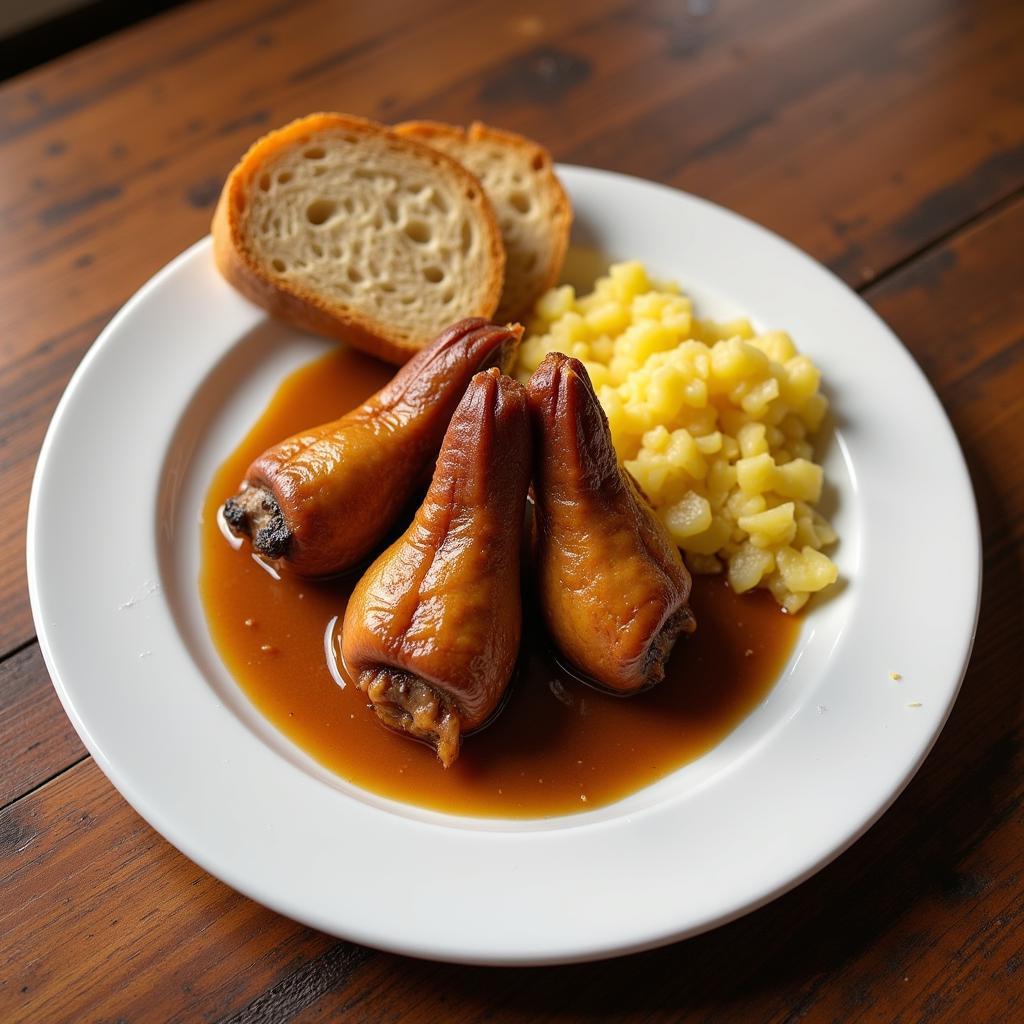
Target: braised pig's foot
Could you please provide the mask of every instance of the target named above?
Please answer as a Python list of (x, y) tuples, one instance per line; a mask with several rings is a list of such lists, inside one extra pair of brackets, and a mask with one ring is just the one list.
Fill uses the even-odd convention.
[(246, 487), (225, 510), (225, 518), (235, 532), (250, 535), (257, 551), (280, 560), (292, 573), (318, 578), (343, 572), (363, 562), (379, 547), (428, 481), (446, 430), (473, 374), (492, 366), (503, 366), (514, 358), (522, 328), (497, 326), (475, 317), (454, 324), (396, 373), (391, 382), (355, 410), (332, 422), (297, 434), (265, 451), (247, 468)]
[(351, 595), (342, 630), (342, 658), (357, 685), (368, 694), (381, 721), (435, 744), (441, 762), (449, 766), (459, 753), (459, 737), (484, 726), (499, 707), (515, 668), (521, 632), (520, 557), (523, 515), (530, 471), (529, 424), (523, 387), (494, 368), (475, 376), (450, 422), (427, 495), (406, 532), (371, 565)]
[(547, 355), (527, 385), (536, 446), (534, 478), (535, 510), (535, 571), (539, 600), (550, 636), (565, 659), (588, 679), (621, 695), (638, 692), (663, 680), (666, 662), (679, 634), (695, 629), (688, 603), (691, 579), (678, 550), (631, 477), (618, 462), (605, 417), (583, 364), (559, 352)]

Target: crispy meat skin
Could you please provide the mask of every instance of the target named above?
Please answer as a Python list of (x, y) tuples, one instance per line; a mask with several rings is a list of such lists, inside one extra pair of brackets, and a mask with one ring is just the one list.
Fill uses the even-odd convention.
[(693, 631), (694, 620), (687, 603), (692, 581), (679, 553), (632, 478), (618, 463), (605, 417), (583, 364), (560, 353), (549, 354), (529, 381), (527, 391), (535, 444), (535, 571), (539, 600), (549, 633), (563, 656), (584, 676), (622, 695), (636, 692), (662, 680), (666, 662), (679, 633)]
[(455, 323), (402, 368), (388, 384), (358, 408), (335, 421), (290, 437), (261, 454), (249, 467), (243, 490), (225, 505), (225, 518), (235, 533), (250, 536), (256, 551), (283, 560), (290, 570), (302, 576), (319, 577), (343, 572), (363, 562), (392, 530), (398, 517), (427, 482), (447, 425), (473, 374), (490, 366), (506, 366), (514, 356), (522, 328), (498, 327), (476, 317)]
[(516, 664), (521, 633), (520, 557), (523, 515), (530, 474), (530, 431), (524, 389), (494, 367), (474, 377), (450, 423), (427, 495), (408, 530), (371, 565), (352, 593), (343, 623), (342, 650), (345, 666), (360, 688), (367, 692), (381, 721), (431, 743), (446, 767), (457, 758), (461, 735), (483, 726), (499, 706)]

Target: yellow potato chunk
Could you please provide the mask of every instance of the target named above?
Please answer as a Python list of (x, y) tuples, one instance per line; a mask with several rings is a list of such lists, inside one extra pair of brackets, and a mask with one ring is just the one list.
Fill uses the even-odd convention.
[(789, 544), (796, 534), (797, 524), (794, 515), (795, 506), (791, 501), (760, 512), (739, 516), (736, 521), (740, 528), (748, 534), (752, 543), (759, 548), (770, 548)]
[(711, 351), (711, 377), (722, 390), (732, 387), (738, 383), (761, 378), (767, 373), (768, 359), (761, 351), (737, 338), (733, 338), (716, 343)]
[(536, 313), (538, 317), (550, 323), (557, 320), (567, 313), (572, 311), (575, 298), (575, 290), (569, 284), (550, 290), (541, 297), (537, 304)]
[(780, 574), (786, 586), (792, 591), (813, 593), (823, 589), (837, 580), (838, 572), (836, 566), (826, 555), (806, 545), (799, 553), (789, 547), (782, 548), (775, 554)]
[(712, 518), (711, 508), (707, 499), (691, 490), (680, 500), (662, 510), (662, 519), (675, 541), (682, 546), (688, 538), (705, 531), (711, 526)]
[(721, 573), (723, 568), (722, 564), (718, 557), (714, 555), (706, 555), (687, 551), (685, 560), (691, 571), (696, 574), (704, 574), (709, 575)]
[(740, 404), (744, 411), (753, 417), (758, 417), (763, 415), (772, 401), (779, 397), (780, 392), (779, 381), (774, 377), (768, 377), (749, 389), (741, 399)]
[(740, 450), (744, 458), (749, 458), (768, 453), (768, 444), (766, 436), (767, 427), (762, 423), (751, 421), (740, 426), (736, 432), (736, 439), (739, 444)]
[(703, 435), (695, 437), (695, 444), (702, 455), (710, 455), (721, 451), (723, 442), (722, 435), (719, 431), (714, 431)]
[(797, 351), (789, 335), (782, 331), (769, 331), (752, 338), (750, 343), (759, 349), (773, 361), (782, 364), (797, 355)]
[(771, 489), (782, 496), (813, 503), (820, 499), (823, 482), (823, 470), (820, 466), (801, 458), (789, 461), (784, 465), (776, 467), (774, 481)]
[(764, 577), (774, 569), (775, 559), (771, 552), (745, 542), (729, 557), (727, 574), (730, 585), (735, 592), (742, 593), (754, 588), (761, 582)]
[(737, 481), (741, 489), (748, 494), (759, 494), (773, 489), (775, 480), (776, 468), (774, 459), (766, 452), (755, 456), (741, 459), (736, 463)]
[(800, 406), (817, 392), (820, 380), (820, 373), (807, 356), (797, 355), (786, 361), (785, 367), (786, 371), (784, 398), (795, 406)]
[(731, 529), (728, 520), (720, 516), (713, 515), (711, 525), (701, 533), (690, 536), (680, 545), (684, 551), (709, 555), (716, 554), (730, 538)]

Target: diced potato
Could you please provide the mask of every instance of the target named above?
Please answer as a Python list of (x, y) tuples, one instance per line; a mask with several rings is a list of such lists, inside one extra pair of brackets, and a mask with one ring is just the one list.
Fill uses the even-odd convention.
[(782, 331), (771, 331), (760, 334), (751, 340), (751, 344), (758, 348), (771, 359), (779, 363), (784, 363), (797, 354), (796, 349), (789, 335)]
[(647, 391), (647, 397), (654, 415), (663, 422), (670, 422), (676, 415), (684, 402), (687, 383), (682, 373), (671, 367), (661, 367), (652, 374)]
[(726, 501), (726, 509), (735, 521), (744, 516), (752, 516), (764, 512), (767, 507), (767, 503), (763, 495), (749, 495), (741, 490), (734, 490)]
[(774, 569), (774, 557), (770, 552), (746, 542), (728, 559), (728, 576), (729, 584), (736, 593), (743, 593), (757, 586), (765, 576)]
[(722, 435), (718, 430), (710, 433), (695, 437), (695, 443), (701, 454), (706, 455), (714, 454), (722, 450)]
[(552, 322), (572, 311), (575, 298), (575, 291), (571, 285), (566, 285), (552, 289), (543, 295), (537, 304), (536, 311), (539, 317), (548, 322)]
[(710, 345), (722, 340), (739, 339), (750, 339), (754, 337), (752, 326), (747, 318), (739, 318), (729, 321), (718, 322), (708, 319), (701, 319), (696, 322), (694, 329), (695, 335)]
[(662, 423), (655, 427), (644, 434), (642, 439), (643, 447), (650, 451), (660, 453), (666, 450), (670, 440), (670, 433)]
[(731, 387), (742, 381), (761, 378), (767, 373), (768, 359), (762, 352), (737, 338), (716, 343), (711, 351), (711, 373), (714, 380), (725, 387)]
[(606, 365), (583, 357), (584, 365), (596, 390), (602, 386), (610, 383), (610, 374)]
[(694, 378), (687, 382), (683, 387), (683, 401), (689, 406), (697, 408), (702, 408), (706, 406), (708, 401), (708, 391), (707, 384), (701, 378)]
[(690, 536), (680, 545), (684, 551), (710, 555), (715, 554), (729, 538), (731, 531), (729, 522), (722, 517), (713, 515), (711, 525), (701, 533)]
[(824, 395), (817, 393), (808, 398), (800, 409), (800, 414), (810, 432), (816, 432), (820, 427), (828, 408), (828, 402)]
[(794, 503), (788, 502), (760, 512), (737, 517), (738, 526), (749, 535), (751, 541), (756, 547), (767, 548), (789, 544), (796, 534), (797, 524), (794, 517)]
[[(589, 337), (590, 333), (585, 321), (576, 312), (570, 312), (551, 325), (550, 335), (558, 351), (562, 351), (571, 354), (570, 349), (578, 343), (585, 343)], [(589, 356), (589, 346), (585, 346), (585, 353)]]
[(716, 432), (716, 413), (713, 407), (706, 406), (700, 409), (685, 406), (680, 410), (679, 417), (680, 424), (686, 428), (694, 437), (702, 436)]
[(630, 308), (631, 317), (634, 322), (638, 320), (647, 320), (660, 321), (667, 304), (673, 297), (657, 291), (650, 291), (634, 296)]
[(682, 499), (662, 510), (662, 519), (674, 540), (681, 545), (687, 539), (708, 529), (712, 521), (711, 507), (707, 499), (690, 490)]
[(680, 309), (667, 309), (662, 313), (661, 322), (680, 337), (689, 338), (692, 333), (692, 315), (688, 310)]
[(707, 484), (709, 495), (720, 498), (723, 503), (729, 492), (737, 484), (737, 472), (735, 466), (730, 465), (727, 460), (715, 460), (710, 467), (707, 477)]
[(813, 362), (805, 356), (797, 355), (788, 360), (785, 365), (786, 371), (784, 394), (786, 400), (796, 406), (800, 406), (817, 393), (820, 381), (820, 374)]
[[(782, 437), (791, 442), (804, 439), (807, 432), (805, 424), (797, 415), (790, 413), (785, 416), (777, 429)], [(783, 443), (780, 439), (779, 443)]]
[(615, 342), (616, 353), (627, 356), (639, 367), (653, 354), (666, 351), (675, 346), (678, 340), (669, 329), (656, 322), (642, 322), (633, 324), (626, 328)]
[(606, 334), (600, 334), (592, 339), (590, 343), (591, 353), (593, 359), (607, 366), (614, 353), (614, 343), (611, 337)]
[(629, 376), (638, 368), (634, 359), (616, 352), (609, 361), (609, 370), (613, 383), (620, 385), (628, 380)]
[(692, 573), (709, 575), (721, 573), (723, 567), (721, 562), (717, 556), (713, 555), (706, 555), (694, 552), (687, 552), (685, 561)]
[(611, 286), (611, 292), (619, 302), (625, 304), (631, 301), (633, 297), (643, 292), (650, 290), (651, 285), (644, 266), (638, 261), (632, 261), (614, 265), (610, 268), (609, 275)]
[(779, 397), (780, 389), (778, 380), (773, 377), (768, 377), (751, 388), (742, 399), (740, 403), (745, 412), (754, 417), (762, 416), (771, 402)]
[(585, 313), (584, 318), (590, 330), (595, 334), (611, 336), (620, 334), (630, 323), (629, 311), (616, 303), (604, 303), (589, 310)]
[(736, 438), (739, 444), (741, 452), (744, 458), (748, 458), (767, 453), (769, 449), (766, 437), (766, 429), (765, 424), (751, 421), (742, 425), (736, 433)]
[(781, 607), (788, 613), (795, 613), (801, 609), (810, 597), (809, 593), (795, 593), (789, 590), (777, 569), (763, 580), (762, 585), (766, 586)]
[(665, 455), (671, 464), (682, 469), (694, 479), (701, 480), (706, 476), (707, 468), (706, 463), (692, 435), (685, 429), (672, 430), (670, 441)]
[(775, 555), (780, 574), (787, 588), (792, 591), (813, 593), (823, 589), (837, 579), (838, 571), (836, 566), (826, 555), (807, 546), (799, 553), (789, 547), (781, 548)]
[(772, 456), (766, 452), (761, 454), (747, 458), (742, 458), (736, 463), (737, 481), (741, 489), (748, 494), (759, 494), (773, 489), (776, 477), (776, 467)]
[(823, 482), (823, 472), (822, 467), (805, 459), (793, 459), (784, 465), (776, 467), (774, 480), (771, 489), (784, 497), (798, 499), (813, 503), (820, 499)]
[(835, 532), (827, 519), (815, 510), (812, 512), (814, 527), (819, 540), (819, 547), (824, 547), (835, 543), (838, 538)]
[(526, 338), (522, 343), (519, 350), (519, 379), (525, 382), (543, 360), (548, 350), (545, 342), (547, 336), (537, 335)]

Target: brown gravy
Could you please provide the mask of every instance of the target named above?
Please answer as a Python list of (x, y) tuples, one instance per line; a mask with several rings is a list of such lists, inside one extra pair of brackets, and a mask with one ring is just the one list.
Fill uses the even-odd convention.
[(492, 725), (465, 740), (459, 762), (445, 771), (427, 747), (385, 730), (352, 683), (342, 689), (332, 678), (325, 658), (325, 634), (334, 616), (342, 617), (353, 579), (314, 583), (284, 576), (278, 581), (252, 559), (248, 544), (235, 552), (220, 532), (216, 519), (218, 507), (235, 492), (251, 460), (268, 446), (303, 428), (339, 417), (384, 384), (392, 370), (351, 350), (341, 348), (288, 376), (247, 437), (218, 470), (207, 495), (202, 520), (200, 591), (212, 638), (229, 670), (257, 709), (294, 742), (335, 774), (369, 791), (401, 801), (453, 813), (507, 817), (533, 817), (594, 809), (631, 793), (696, 758), (715, 745), (767, 695), (793, 647), (799, 622), (780, 613), (767, 593), (735, 596), (721, 578), (696, 577), (692, 603), (698, 622), (698, 633), (678, 644), (663, 685), (627, 700), (605, 695), (572, 678), (553, 661), (528, 609), (520, 668), (503, 711)]

